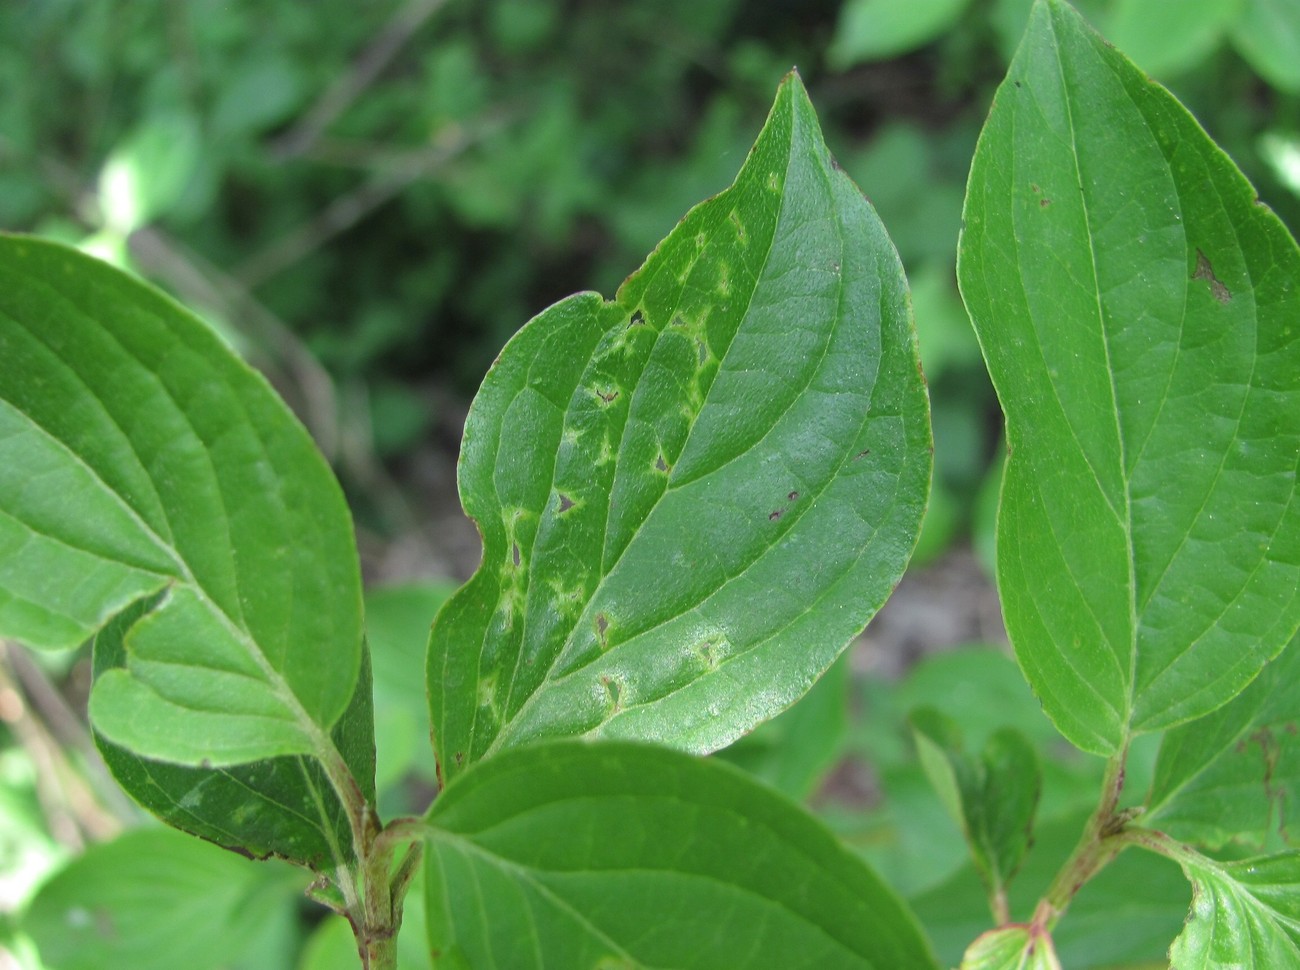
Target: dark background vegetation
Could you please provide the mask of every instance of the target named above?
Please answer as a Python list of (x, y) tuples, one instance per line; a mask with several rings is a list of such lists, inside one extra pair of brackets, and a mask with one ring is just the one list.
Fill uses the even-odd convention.
[[(742, 162), (784, 73), (798, 66), (837, 158), (879, 210), (908, 269), (934, 412), (936, 486), (914, 572), (868, 635), (874, 650), (855, 654), (857, 673), (897, 675), (919, 655), (950, 643), (998, 637), (997, 610), (988, 575), (1001, 420), (954, 282), (963, 185), (980, 126), (1026, 17), (1029, 0), (655, 0), (318, 0), (308, 3), (237, 0), (11, 0), (0, 5), (0, 229), (40, 233), (85, 246), (171, 291), (273, 379), (335, 465), (354, 507), (369, 579), (464, 579), (477, 563), (477, 540), (455, 501), (454, 464), (465, 407), (500, 346), (530, 317), (557, 299), (586, 288), (610, 295), (691, 205), (727, 186)], [(1080, 9), (1184, 101), (1294, 230), (1300, 220), (1300, 4), (1293, 0), (1090, 0)], [(36, 839), (45, 870), (122, 809), (110, 803), (82, 817), (42, 772), (82, 770), (84, 737), (66, 717), (84, 693), (84, 666), (73, 656), (39, 666), (9, 649), (0, 690), (4, 779), (17, 793), (0, 798), (0, 870), (21, 871)], [(806, 755), (818, 770), (787, 785), (796, 796), (819, 792), (827, 813), (870, 843), (882, 822), (861, 822), (896, 754), (873, 747), (857, 762), (839, 755)], [(844, 734), (846, 695), (859, 713), (871, 683), (833, 688), (829, 730)], [(4, 891), (0, 911), (18, 909), (37, 878), (29, 873)], [(736, 755), (772, 778), (762, 738)], [(932, 886), (896, 857), (894, 866), (917, 894)]]

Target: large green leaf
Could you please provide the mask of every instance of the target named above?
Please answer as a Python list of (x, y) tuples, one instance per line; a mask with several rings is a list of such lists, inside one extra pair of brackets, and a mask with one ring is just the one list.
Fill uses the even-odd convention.
[[(278, 856), (333, 876), (354, 862), (352, 832), (348, 814), (320, 763), (310, 756), (290, 755), (226, 767), (191, 766), (147, 759), (96, 734), (97, 747), (118, 782), (137, 802), (170, 825), (220, 845), (255, 857)], [(367, 652), (352, 701), (331, 731), (332, 740), (368, 803), (375, 800), (375, 745), (371, 679)], [(144, 600), (123, 611), (96, 636), (93, 658), (96, 677), (127, 662), (123, 637), (151, 606)]]
[(657, 740), (699, 752), (719, 748), (800, 697), (871, 617), (897, 581), (915, 542), (931, 468), (927, 411), (901, 265), (874, 211), (829, 157), (799, 78), (789, 76), (734, 186), (690, 212), (610, 303), (590, 292), (562, 301), (533, 320), (508, 344), (483, 383), (466, 422), (459, 472), (461, 500), (483, 535), (483, 562), (475, 575), (440, 612), (430, 642), (428, 674), (435, 742), (445, 778), (486, 754), (533, 738), (584, 734)]
[(330, 471), (308, 436), (262, 379), (231, 354), (205, 325), (147, 286), (77, 251), (35, 239), (0, 238), (0, 634), (39, 647), (67, 647), (86, 639), (130, 603), (161, 592), (162, 602), (127, 634), (127, 666), (104, 672), (91, 693), (91, 715), (99, 732), (144, 756), (190, 764), (227, 764), (317, 749), (354, 694), (361, 653), (359, 573), (347, 507)]
[(1134, 732), (1168, 727), (1209, 712), (1241, 690), (1292, 637), (1300, 620), (1300, 503), (1295, 492), (1300, 418), (1300, 252), (1276, 217), (1258, 202), (1250, 185), (1179, 104), (1056, 0), (1038, 0), (1020, 49), (996, 98), (972, 166), (959, 257), (959, 280), (1006, 415), (1009, 448), (998, 528), (998, 574), (1008, 629), (1022, 667), (1056, 725), (1078, 746), (1100, 753), (1116, 752)]
[(1184, 861), (1184, 871), (1193, 884), (1193, 901), (1186, 927), (1170, 950), (1170, 963), (1178, 970), (1271, 970), (1300, 966), (1300, 852), (1220, 864), (1207, 859)]
[(651, 746), (564, 741), (512, 751), (487, 760), (449, 786), (433, 805), (425, 865), (430, 942), (435, 967), (524, 970), (531, 967), (674, 968), (876, 968), (894, 970), (935, 967), (915, 921), (900, 900), (864, 865), (802, 810), (730, 766)]
[(849, 0), (841, 7), (840, 18), (828, 55), (832, 64), (841, 69), (857, 63), (897, 56), (929, 43), (951, 28), (960, 18), (971, 0), (917, 0), (901, 4), (893, 0)]
[(1230, 841), (1245, 842), (1263, 850), (1271, 839), (1285, 838), (1300, 820), (1300, 745), (1296, 727), (1300, 722), (1300, 641), (1294, 641), (1245, 691), (1218, 711), (1168, 732), (1163, 738), (1143, 825), (1161, 830), (1178, 839), (1216, 848)]
[(159, 828), (130, 832), (109, 843), (94, 846), (55, 875), (41, 889), (20, 922), (38, 945), (44, 967), (62, 970), (170, 970), (179, 966), (195, 970), (221, 970), (246, 957), (259, 958), (249, 964), (264, 966), (268, 954), (250, 951), (273, 921), (290, 916), (305, 880), (302, 874), (285, 867), (258, 866), (191, 837)]

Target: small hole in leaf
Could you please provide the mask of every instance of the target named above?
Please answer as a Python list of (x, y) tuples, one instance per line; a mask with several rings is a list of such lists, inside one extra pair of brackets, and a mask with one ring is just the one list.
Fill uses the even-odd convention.
[(603, 613), (598, 613), (595, 618), (595, 624), (597, 636), (602, 648), (607, 647), (607, 633), (609, 626), (609, 622), (607, 616)]
[(521, 555), (521, 551), (517, 543), (513, 543), (512, 546), (512, 557), (513, 565), (517, 567), (521, 565), (522, 558)]
[(787, 498), (790, 501), (796, 501), (799, 497), (799, 493), (796, 489), (788, 493)]
[(573, 507), (575, 503), (566, 495), (562, 493), (558, 493), (559, 503), (558, 511), (562, 514)]
[(870, 449), (867, 449), (860, 452), (856, 455), (854, 460), (860, 460), (871, 454), (870, 453)]
[(634, 311), (630, 319), (629, 327), (633, 327), (643, 325), (645, 322), (645, 318), (643, 312), (639, 309)]
[(661, 454), (657, 456), (655, 463), (655, 469), (661, 473), (665, 473), (669, 471), (669, 467), (663, 455)]
[(783, 510), (776, 510), (771, 512), (768, 517), (769, 521), (776, 521), (780, 519), (783, 513)]

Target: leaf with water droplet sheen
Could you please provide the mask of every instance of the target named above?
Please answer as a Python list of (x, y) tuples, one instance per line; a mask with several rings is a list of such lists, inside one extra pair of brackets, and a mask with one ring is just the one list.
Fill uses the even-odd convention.
[(928, 416), (901, 265), (874, 211), (829, 156), (802, 84), (791, 74), (733, 187), (691, 211), (610, 302), (590, 292), (560, 302), (533, 320), (507, 345), (479, 390), (466, 423), (459, 472), (462, 502), (484, 536), (481, 568), (441, 611), (430, 640), (428, 675), (434, 735), (445, 779), (488, 753), (534, 739), (578, 735), (651, 739), (699, 752), (717, 749), (786, 707), (807, 690), (880, 606), (900, 576), (914, 545), (928, 487), (930, 452)]

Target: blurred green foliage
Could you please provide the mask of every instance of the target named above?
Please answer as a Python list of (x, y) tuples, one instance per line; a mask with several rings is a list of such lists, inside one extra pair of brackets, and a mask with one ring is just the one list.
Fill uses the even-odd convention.
[[(171, 289), (269, 373), (349, 479), (349, 430), (360, 420), (365, 461), (394, 463), (429, 441), (438, 401), (466, 401), (501, 346), (533, 313), (578, 289), (612, 290), (691, 204), (728, 184), (785, 71), (798, 65), (837, 157), (879, 211), (907, 266), (933, 408), (936, 483), (917, 561), (934, 557), (969, 530), (988, 561), (996, 496), (1000, 418), (953, 276), (964, 184), (979, 127), (1027, 16), (1030, 0), (813, 0), (793, 5), (734, 0), (609, 4), (591, 0), (322, 0), (308, 5), (237, 0), (10, 0), (0, 11), (0, 227), (75, 240)], [(843, 663), (804, 702), (726, 755), (798, 798), (818, 791), (821, 813), (913, 901), (946, 960), (987, 923), (976, 875), (908, 740), (907, 715), (916, 706), (942, 701), (976, 751), (996, 728), (1017, 726), (1045, 759), (1043, 825), (1018, 884), (1013, 909), (1040, 889), (1095, 795), (1099, 765), (1063, 748), (1007, 658), (963, 651), (922, 665), (901, 685), (854, 682)], [(1079, 9), (1188, 105), (1293, 229), (1300, 228), (1300, 3), (1288, 0), (1078, 0)], [(422, 685), (403, 672), (418, 669), (426, 626), (445, 589), (380, 590), (370, 601), (385, 810), (419, 810), (432, 785)], [(1077, 901), (1062, 949), (1079, 967), (1159, 958), (1167, 914), (1185, 908), (1185, 883), (1155, 862), (1125, 861)], [(15, 910), (71, 852), (50, 829), (51, 808), (29, 743), (0, 723), (0, 913)], [(296, 936), (282, 944), (308, 967), (348, 965), (346, 933), (327, 922), (305, 952)], [(0, 922), (0, 946), (39, 966)], [(1120, 904), (1134, 935), (1105, 929)], [(848, 764), (861, 766), (868, 783), (855, 800)]]

